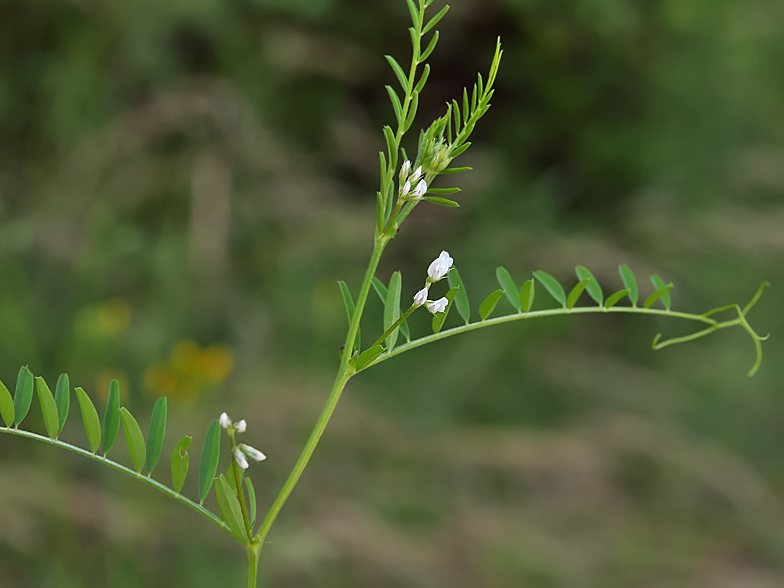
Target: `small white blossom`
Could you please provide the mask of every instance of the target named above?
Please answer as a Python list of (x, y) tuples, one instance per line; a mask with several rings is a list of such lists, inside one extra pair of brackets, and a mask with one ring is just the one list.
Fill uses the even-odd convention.
[(244, 454), (258, 462), (260, 462), (266, 459), (266, 457), (263, 453), (252, 447), (245, 444), (239, 444), (238, 447)]
[(434, 282), (441, 280), (448, 272), (453, 263), (453, 258), (449, 256), (448, 252), (442, 251), (438, 258), (435, 259), (430, 265), (427, 272), (430, 280)]
[(400, 174), (400, 178), (403, 179), (408, 177), (410, 171), (411, 165), (411, 164), (410, 160), (406, 160), (402, 165), (401, 167)]
[(247, 425), (246, 421), (243, 419), (237, 423), (235, 427), (237, 432), (242, 433), (246, 432)]
[(406, 181), (400, 191), (401, 196), (404, 197), (408, 195), (411, 190), (411, 183), (408, 181)]
[(219, 419), (219, 423), (222, 428), (227, 429), (231, 426), (231, 421), (226, 412), (224, 412), (220, 415)]
[(248, 468), (249, 464), (243, 452), (240, 448), (242, 446), (237, 446), (233, 452), (234, 458), (236, 462), (243, 470)]
[(426, 194), (428, 188), (427, 184), (425, 180), (420, 180), (413, 192), (412, 195), (414, 198), (419, 199)]
[(416, 182), (421, 177), (422, 173), (422, 166), (420, 165), (414, 172), (411, 176), (410, 179), (412, 182)]
[(423, 305), (427, 301), (428, 289), (429, 288), (425, 287), (417, 292), (414, 296), (413, 300), (415, 305), (419, 306)]
[(435, 301), (427, 301), (427, 309), (433, 314), (445, 312), (448, 302), (447, 297), (443, 297)]

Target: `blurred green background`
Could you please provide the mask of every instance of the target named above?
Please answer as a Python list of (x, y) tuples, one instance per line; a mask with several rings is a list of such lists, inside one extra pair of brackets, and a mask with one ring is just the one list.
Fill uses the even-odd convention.
[[(761, 371), (751, 380), (744, 375), (753, 362), (752, 341), (738, 328), (683, 347), (651, 352), (654, 333), (683, 334), (684, 324), (634, 317), (598, 316), (513, 324), (445, 341), (384, 364), (352, 380), (314, 460), (273, 529), (262, 556), (261, 585), (273, 587), (767, 588), (784, 585), (784, 398), (782, 253), (784, 248), (784, 4), (780, 0), (456, 0), (445, 21), (416, 127), (427, 125), (462, 88), (488, 67), (496, 36), (502, 35), (505, 51), (494, 102), (460, 164), (475, 167), (461, 181), (460, 210), (421, 205), (388, 249), (377, 276), (403, 270), (405, 298), (418, 290), (427, 264), (444, 248), (456, 259), (474, 307), (495, 287), (494, 268), (503, 263), (520, 283), (541, 267), (572, 285), (575, 264), (589, 266), (609, 291), (619, 287), (618, 263), (674, 281), (675, 308), (696, 312), (750, 298), (764, 278), (774, 283), (750, 316), (759, 333), (772, 332)], [(264, 511), (295, 461), (327, 395), (346, 328), (337, 279), (357, 290), (371, 246), (381, 127), (393, 118), (383, 85), (395, 80), (382, 55), (409, 61), (408, 11), (403, 0), (4, 0), (0, 5), (0, 377), (11, 386), (22, 363), (53, 383), (61, 371), (100, 400), (113, 376), (121, 379), (124, 400), (145, 427), (157, 396), (170, 396), (166, 456), (182, 434), (195, 434), (191, 462), (196, 465), (207, 423), (223, 410), (250, 423), (245, 440), (269, 456), (251, 472)], [(73, 454), (21, 439), (0, 435), (0, 582), (4, 588), (244, 586), (244, 553), (223, 532), (152, 490)], [(372, 298), (363, 330), (367, 341), (380, 335), (380, 303)], [(62, 437), (85, 445), (76, 408)], [(37, 404), (25, 426), (44, 432)], [(427, 320), (414, 321), (413, 333), (425, 333)], [(166, 459), (154, 476), (168, 482)], [(195, 496), (194, 470), (185, 491)], [(112, 454), (124, 461), (122, 440)]]

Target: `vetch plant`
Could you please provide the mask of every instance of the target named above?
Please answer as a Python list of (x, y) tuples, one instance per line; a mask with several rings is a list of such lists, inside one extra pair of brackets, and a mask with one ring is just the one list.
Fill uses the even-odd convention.
[[(375, 276), (382, 254), (413, 210), (422, 203), (458, 208), (458, 202), (444, 197), (458, 193), (460, 188), (432, 188), (435, 177), (470, 171), (469, 167), (451, 167), (454, 160), (471, 146), (469, 139), (476, 124), (488, 112), (502, 55), (499, 40), (486, 78), (480, 74), (472, 87), (447, 104), (445, 113), (419, 132), (415, 154), (410, 159), (402, 143), (415, 122), (420, 94), (424, 89), (431, 69), (427, 61), (439, 41), (436, 26), (449, 9), (447, 5), (431, 17), (427, 11), (434, 0), (406, 0), (411, 14), (412, 58), (406, 71), (391, 55), (386, 57), (400, 88), (387, 87), (396, 123), (382, 128), (387, 150), (379, 153), (380, 185), (376, 195), (376, 213), (372, 253), (363, 279), (354, 297), (347, 283), (339, 282), (349, 323), (334, 383), (324, 408), (288, 478), (276, 497), (257, 496), (251, 478), (251, 462), (264, 462), (265, 454), (235, 438), (249, 429), (245, 419), (234, 422), (225, 412), (209, 424), (198, 463), (198, 498), (180, 494), (189, 472), (191, 436), (183, 436), (174, 446), (170, 459), (171, 484), (153, 478), (163, 451), (167, 420), (167, 399), (161, 397), (154, 406), (146, 438), (135, 417), (121, 404), (119, 382), (112, 380), (102, 419), (85, 390), (75, 387), (88, 447), (84, 448), (59, 439), (70, 410), (71, 387), (68, 375), (60, 375), (53, 394), (44, 378), (34, 376), (26, 366), (19, 371), (13, 396), (0, 382), (0, 414), (5, 425), (1, 432), (42, 441), (72, 451), (129, 475), (184, 504), (230, 534), (246, 549), (248, 556), (247, 587), (256, 587), (260, 553), (280, 512), (304, 472), (350, 379), (375, 365), (429, 343), (492, 325), (564, 315), (612, 313), (651, 315), (689, 321), (701, 328), (690, 334), (663, 340), (660, 333), (652, 341), (653, 350), (690, 341), (733, 326), (743, 328), (752, 340), (757, 356), (747, 375), (754, 375), (762, 360), (761, 338), (746, 318), (768, 284), (764, 282), (747, 305), (729, 304), (698, 315), (673, 310), (670, 292), (673, 284), (651, 275), (652, 292), (643, 297), (635, 275), (625, 263), (618, 268), (624, 288), (607, 296), (593, 274), (584, 266), (575, 267), (577, 283), (568, 290), (551, 274), (538, 269), (519, 286), (514, 277), (502, 266), (495, 271), (499, 286), (473, 310), (464, 284), (450, 254), (444, 250), (423, 272), (424, 285), (411, 297), (412, 304), (402, 312), (403, 286), (401, 272), (394, 272), (386, 285)], [(385, 306), (380, 334), (372, 344), (363, 348), (359, 329), (372, 288)], [(31, 407), (34, 392), (43, 411), (44, 435), (20, 428)], [(431, 334), (412, 333), (406, 320), (422, 306), (432, 315)], [(122, 426), (132, 465), (124, 465), (108, 458)], [(222, 436), (226, 435), (231, 461), (226, 472), (218, 472)], [(543, 289), (556, 306), (532, 310), (539, 289)], [(215, 513), (203, 505), (213, 489), (218, 508)], [(494, 314), (504, 296), (512, 312)], [(459, 317), (455, 325), (444, 328), (454, 306)], [(267, 510), (257, 522), (257, 499)], [(447, 290), (437, 298), (430, 293), (433, 288)], [(439, 283), (447, 277), (448, 288)]]

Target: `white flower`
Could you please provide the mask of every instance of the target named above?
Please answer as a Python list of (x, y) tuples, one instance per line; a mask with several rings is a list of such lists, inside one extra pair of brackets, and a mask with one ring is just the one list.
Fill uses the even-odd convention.
[(242, 446), (237, 446), (233, 452), (234, 458), (236, 462), (243, 470), (248, 468), (249, 464), (243, 452), (240, 448)]
[(246, 431), (247, 425), (246, 421), (243, 419), (236, 424), (236, 431), (240, 433), (244, 433)]
[(231, 426), (231, 421), (226, 412), (224, 412), (220, 415), (219, 419), (219, 423), (222, 428), (227, 429)]
[(447, 297), (443, 297), (435, 301), (427, 301), (427, 309), (433, 314), (445, 312), (448, 302)]
[(401, 196), (404, 197), (408, 195), (411, 190), (411, 185), (409, 181), (406, 181), (400, 191)]
[(405, 179), (408, 177), (410, 170), (411, 164), (410, 160), (406, 160), (401, 166), (400, 175), (401, 180)]
[(427, 272), (430, 280), (434, 282), (438, 281), (444, 277), (452, 266), (453, 262), (453, 258), (449, 256), (448, 252), (442, 251), (438, 258), (435, 259), (430, 265)]
[(416, 306), (422, 306), (427, 300), (428, 290), (427, 286), (423, 288), (414, 295), (413, 301)]
[(252, 447), (245, 444), (239, 444), (238, 447), (244, 454), (258, 462), (260, 462), (266, 459), (266, 457), (263, 453)]
[(412, 182), (415, 182), (421, 177), (422, 173), (422, 166), (420, 165), (409, 178)]
[(426, 181), (424, 180), (420, 180), (413, 192), (412, 195), (414, 198), (419, 199), (426, 194), (428, 187)]

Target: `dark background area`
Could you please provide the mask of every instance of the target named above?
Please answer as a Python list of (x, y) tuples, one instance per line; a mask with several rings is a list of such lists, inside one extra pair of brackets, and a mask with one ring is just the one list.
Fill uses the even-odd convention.
[[(426, 266), (443, 248), (452, 253), (474, 307), (495, 287), (494, 267), (505, 264), (519, 284), (540, 268), (573, 285), (575, 264), (589, 266), (608, 292), (621, 288), (617, 264), (629, 263), (646, 293), (651, 272), (675, 283), (674, 308), (695, 312), (750, 298), (765, 278), (774, 284), (749, 317), (760, 333), (772, 332), (758, 376), (745, 377), (754, 359), (751, 340), (738, 328), (687, 345), (651, 352), (653, 335), (687, 333), (677, 321), (613, 315), (521, 322), (446, 340), (384, 364), (352, 380), (320, 447), (263, 548), (260, 585), (274, 587), (766, 588), (784, 585), (784, 423), (781, 272), (784, 241), (784, 4), (778, 0), (456, 0), (445, 20), (414, 130), (426, 125), (489, 65), (497, 35), (505, 51), (492, 108), (458, 162), (475, 170), (459, 176), (461, 209), (419, 206), (386, 252), (377, 275), (384, 281), (399, 268), (406, 300), (419, 288)], [(328, 394), (346, 327), (337, 279), (357, 290), (370, 252), (382, 126), (394, 118), (383, 85), (395, 83), (383, 54), (409, 62), (408, 12), (404, 0), (6, 0), (0, 4), (0, 378), (12, 389), (20, 364), (52, 383), (65, 370), (103, 406), (109, 379), (120, 378), (124, 399), (145, 429), (156, 397), (169, 396), (169, 431), (156, 478), (168, 482), (168, 455), (183, 433), (195, 435), (186, 494), (195, 496), (195, 472), (207, 422), (223, 411), (249, 422), (245, 440), (269, 456), (251, 471), (263, 513), (286, 478)], [(0, 581), (4, 588), (242, 586), (245, 568), (243, 551), (220, 530), (145, 486), (73, 454), (27, 440), (0, 436)], [(366, 342), (380, 335), (381, 305), (372, 297), (363, 328)], [(86, 445), (75, 402), (62, 438)], [(37, 401), (24, 426), (44, 432)], [(411, 324), (415, 335), (428, 332), (423, 316)], [(127, 464), (122, 438), (111, 455)]]

